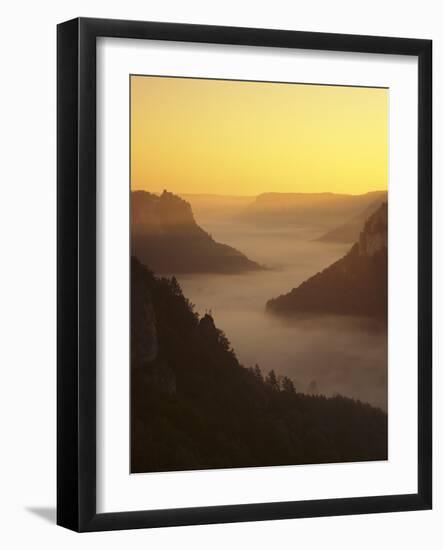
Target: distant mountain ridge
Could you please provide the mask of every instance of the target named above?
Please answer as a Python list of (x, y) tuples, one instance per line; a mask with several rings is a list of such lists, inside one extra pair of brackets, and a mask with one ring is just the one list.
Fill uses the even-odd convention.
[(377, 210), (381, 204), (387, 200), (387, 192), (384, 196), (382, 195), (363, 210), (344, 223), (328, 231), (316, 240), (323, 242), (352, 243), (358, 240), (360, 234), (364, 227), (364, 225), (369, 216)]
[(359, 195), (355, 195), (331, 193), (266, 193), (258, 196), (255, 201), (244, 209), (238, 217), (240, 221), (251, 223), (271, 224), (275, 225), (290, 224), (296, 225), (300, 224), (317, 225), (326, 229), (342, 224), (344, 220), (349, 219), (367, 208), (375, 202), (386, 200), (386, 191), (375, 191)]
[(191, 273), (195, 272), (220, 273), (240, 273), (244, 271), (260, 269), (262, 267), (234, 248), (217, 242), (196, 223), (190, 204), (178, 196), (165, 191), (160, 196), (144, 191), (136, 191), (131, 193), (131, 245), (132, 253), (144, 263), (159, 273)]
[(205, 219), (214, 220), (228, 220), (239, 214), (245, 208), (255, 200), (255, 196), (240, 196), (209, 194), (182, 194), (181, 197), (187, 201), (191, 206), (194, 214), (199, 221)]
[(266, 307), (271, 312), (284, 315), (292, 315), (303, 312), (367, 316), (387, 321), (387, 236), (387, 204), (383, 203), (367, 220), (357, 242), (352, 247), (346, 255), (330, 266), (310, 278), (288, 293), (268, 301)]

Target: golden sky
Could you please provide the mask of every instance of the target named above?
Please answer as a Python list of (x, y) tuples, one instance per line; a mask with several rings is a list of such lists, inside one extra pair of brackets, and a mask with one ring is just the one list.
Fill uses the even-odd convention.
[(164, 189), (176, 193), (209, 193), (231, 195), (255, 195), (265, 192), (332, 192), (358, 194), (369, 191), (387, 189), (388, 169), (388, 90), (384, 89), (179, 78), (131, 76), (131, 188), (158, 192)]

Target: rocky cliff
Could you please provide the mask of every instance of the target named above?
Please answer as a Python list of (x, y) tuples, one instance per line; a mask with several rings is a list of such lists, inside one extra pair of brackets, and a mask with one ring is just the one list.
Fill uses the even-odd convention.
[(321, 272), (316, 274), (288, 293), (268, 301), (266, 306), (269, 311), (276, 314), (291, 315), (303, 312), (322, 314), (328, 313), (333, 314), (352, 315), (373, 317), (387, 322), (387, 204), (383, 203), (367, 220), (357, 242), (352, 247), (345, 256)]
[(150, 388), (160, 395), (174, 394), (176, 390), (176, 376), (159, 350), (159, 335), (157, 327), (157, 321), (153, 301), (152, 288), (151, 284), (153, 280), (150, 276), (135, 259), (132, 259), (131, 268), (131, 382), (137, 386), (137, 390), (133, 392), (133, 396), (138, 396), (140, 390)]
[(358, 249), (359, 255), (363, 256), (372, 257), (381, 252), (387, 253), (388, 241), (388, 229), (387, 208), (387, 204), (383, 203), (374, 214), (369, 217), (360, 235), (358, 242)]
[(131, 201), (131, 244), (132, 254), (158, 273), (193, 273), (197, 272), (216, 273), (239, 273), (250, 270), (260, 269), (259, 265), (234, 248), (217, 242), (196, 223), (191, 207), (188, 202), (173, 194), (166, 191), (159, 196), (143, 191), (132, 192)]

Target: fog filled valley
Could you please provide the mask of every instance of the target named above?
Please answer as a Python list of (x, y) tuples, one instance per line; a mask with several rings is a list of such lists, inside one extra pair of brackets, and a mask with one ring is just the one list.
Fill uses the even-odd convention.
[[(186, 202), (174, 205), (180, 211), (185, 204), (196, 224), (210, 236), (211, 242), (222, 243), (257, 267), (226, 273), (208, 272), (198, 263), (198, 272), (186, 272), (174, 263), (170, 273), (164, 264), (183, 255), (192, 263), (183, 235), (188, 234), (181, 219), (179, 228), (180, 244), (169, 240), (162, 242), (162, 258), (157, 268), (149, 260), (155, 256), (151, 247), (146, 248), (151, 256), (144, 263), (159, 275), (176, 276), (185, 296), (195, 307), (196, 312), (202, 315), (209, 312), (217, 325), (226, 335), (240, 363), (246, 367), (259, 365), (265, 375), (273, 368), (278, 375), (291, 377), (298, 391), (310, 394), (345, 395), (387, 410), (387, 346), (386, 323), (380, 319), (320, 312), (302, 312), (288, 316), (276, 315), (266, 309), (267, 301), (287, 292), (343, 257), (351, 249), (353, 236), (346, 242), (334, 242), (321, 237), (372, 208), (375, 200), (379, 202), (386, 197), (385, 193), (364, 195), (356, 205), (353, 197), (328, 194), (314, 196), (313, 202), (308, 196), (300, 211), (300, 201), (298, 197), (295, 215), (291, 210), (291, 196), (281, 204), (273, 196), (271, 213), (262, 207), (255, 219), (250, 217), (258, 200), (253, 197), (226, 197), (206, 195), (182, 195)], [(193, 249), (201, 257), (207, 254), (207, 246), (201, 248), (202, 236), (197, 235)], [(175, 196), (167, 193), (164, 197), (174, 202)], [(208, 271), (217, 271), (212, 263)], [(135, 255), (143, 259), (143, 252)], [(321, 215), (327, 210), (328, 216)]]
[(131, 472), (311, 464), (388, 459), (387, 346), (388, 270), (388, 90), (378, 88), (134, 75), (131, 80)]
[[(387, 410), (387, 337), (384, 324), (374, 320), (350, 316), (301, 314), (290, 319), (278, 317), (266, 312), (265, 305), (269, 299), (293, 288), (342, 257), (351, 248), (349, 243), (322, 242), (319, 238), (325, 233), (325, 226), (310, 226), (285, 225), (275, 228), (263, 227), (238, 221), (231, 208), (227, 214), (230, 218), (222, 219), (222, 210), (215, 216), (197, 206), (195, 210), (196, 221), (218, 241), (232, 246), (268, 269), (226, 276), (214, 274), (189, 274), (177, 276), (185, 294), (200, 313), (210, 310), (218, 326), (225, 332), (240, 360), (246, 366), (258, 364), (264, 372), (274, 369), (277, 373), (292, 378), (298, 391), (308, 393), (315, 392), (331, 395), (337, 393), (364, 401)], [(193, 205), (192, 197), (187, 197)]]
[[(138, 472), (375, 460), (387, 459), (387, 338), (387, 196), (362, 195), (359, 199), (334, 194), (270, 196), (270, 210), (267, 197), (180, 196), (166, 191), (158, 195), (139, 190), (131, 195), (131, 472)], [(355, 242), (356, 218), (369, 208), (372, 213), (357, 226), (359, 236)], [(341, 243), (323, 237), (339, 226)]]

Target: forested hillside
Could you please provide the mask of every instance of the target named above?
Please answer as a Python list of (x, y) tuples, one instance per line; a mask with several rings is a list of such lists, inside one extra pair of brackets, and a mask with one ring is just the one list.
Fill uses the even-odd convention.
[(388, 279), (387, 250), (388, 243), (387, 232), (387, 204), (383, 203), (367, 220), (357, 242), (352, 247), (347, 254), (336, 262), (310, 278), (289, 292), (268, 301), (267, 308), (270, 312), (283, 315), (291, 315), (308, 312), (318, 314), (332, 314), (366, 316), (387, 322)]
[(297, 383), (272, 371), (264, 376), (258, 365), (246, 368), (240, 364), (227, 338), (217, 327), (209, 312), (200, 317), (183, 294), (177, 280), (157, 277), (133, 257), (131, 265), (131, 431), (132, 435), (131, 472), (139, 472), (242, 467), (376, 460), (387, 459), (387, 415), (380, 410), (363, 403), (339, 396), (305, 395), (297, 392)]

